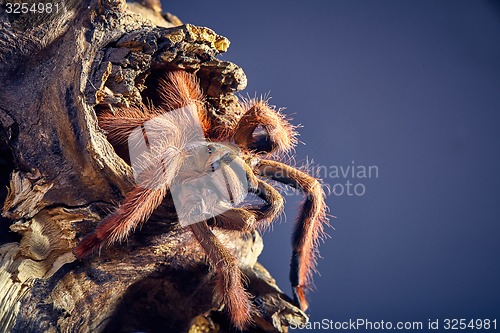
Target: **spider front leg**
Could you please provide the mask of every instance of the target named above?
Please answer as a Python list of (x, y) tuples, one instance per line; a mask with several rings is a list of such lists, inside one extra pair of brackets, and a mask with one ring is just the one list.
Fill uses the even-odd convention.
[(260, 153), (283, 152), (288, 151), (294, 147), (297, 141), (296, 136), (295, 127), (290, 124), (281, 113), (270, 106), (266, 101), (253, 99), (243, 103), (243, 108), (247, 110), (240, 119), (233, 131), (233, 139), (236, 144), (247, 149)]
[(110, 245), (116, 242), (122, 241), (139, 225), (147, 221), (153, 212), (161, 203), (166, 194), (167, 190), (167, 186), (162, 186), (158, 188), (146, 188), (136, 187), (128, 193), (124, 201), (115, 213), (107, 217), (99, 224), (94, 232), (83, 238), (73, 251), (76, 257), (80, 259), (85, 257), (104, 245)]
[(265, 229), (278, 215), (282, 213), (284, 206), (284, 200), (280, 193), (270, 185), (258, 178), (254, 173), (250, 166), (238, 157), (235, 161), (239, 166), (245, 172), (248, 183), (248, 192), (255, 194), (265, 202), (264, 206), (241, 208), (231, 208), (216, 217), (216, 221), (215, 226), (225, 229), (243, 231), (253, 230), (257, 221), (265, 221), (265, 224), (259, 224), (260, 229)]
[(189, 226), (194, 235), (206, 254), (209, 262), (215, 273), (215, 295), (227, 308), (227, 312), (231, 317), (233, 323), (238, 329), (243, 330), (251, 321), (251, 314), (253, 311), (248, 293), (244, 290), (242, 279), (243, 275), (237, 264), (237, 260), (228, 251), (216, 237), (208, 226), (206, 222), (199, 222)]
[(293, 244), (293, 252), (291, 263), (290, 279), (293, 289), (294, 300), (304, 312), (308, 306), (305, 294), (305, 290), (310, 288), (312, 283), (312, 274), (315, 269), (318, 252), (317, 248), (319, 239), (324, 235), (324, 226), (328, 221), (326, 214), (326, 207), (324, 199), (325, 195), (320, 182), (315, 178), (303, 172), (282, 163), (268, 160), (261, 160), (256, 167), (259, 174), (300, 190), (307, 196), (302, 206), (300, 213), (296, 222), (292, 240)]
[(260, 228), (263, 229), (267, 228), (274, 220), (278, 216), (283, 212), (284, 206), (284, 200), (280, 193), (273, 187), (262, 180), (258, 179), (258, 185), (257, 189), (251, 191), (253, 192), (263, 200), (267, 203), (257, 212), (259, 222), (260, 221), (264, 221), (267, 223), (259, 225)]

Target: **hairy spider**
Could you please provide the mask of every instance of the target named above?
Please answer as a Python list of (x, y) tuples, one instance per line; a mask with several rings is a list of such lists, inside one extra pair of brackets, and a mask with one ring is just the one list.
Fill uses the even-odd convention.
[[(129, 192), (117, 210), (100, 222), (95, 231), (83, 238), (73, 251), (78, 258), (83, 258), (98, 248), (124, 240), (136, 228), (148, 220), (154, 211), (161, 203), (168, 191), (175, 192), (180, 206), (176, 205), (179, 222), (192, 232), (204, 251), (215, 273), (215, 294), (225, 306), (234, 325), (241, 330), (251, 322), (251, 316), (254, 310), (242, 282), (242, 274), (236, 260), (212, 232), (211, 227), (242, 231), (267, 227), (283, 210), (284, 199), (274, 187), (263, 180), (267, 179), (277, 181), (302, 191), (306, 195), (296, 222), (292, 240), (293, 250), (290, 275), (295, 303), (304, 311), (308, 307), (305, 292), (312, 284), (312, 276), (316, 263), (318, 241), (323, 235), (324, 225), (328, 223), (322, 185), (315, 177), (271, 158), (290, 151), (296, 143), (296, 130), (280, 112), (269, 106), (265, 101), (256, 99), (240, 103), (245, 112), (234, 114), (228, 125), (213, 125), (205, 104), (199, 84), (194, 75), (181, 71), (175, 71), (166, 74), (158, 86), (159, 103), (154, 107), (143, 106), (118, 109), (114, 112), (107, 112), (99, 116), (99, 124), (108, 134), (109, 141), (114, 145), (128, 142), (131, 152), (145, 140), (146, 148), (139, 151), (136, 165), (132, 164), (137, 185)], [(257, 207), (242, 204), (249, 192), (259, 197), (265, 203)]]

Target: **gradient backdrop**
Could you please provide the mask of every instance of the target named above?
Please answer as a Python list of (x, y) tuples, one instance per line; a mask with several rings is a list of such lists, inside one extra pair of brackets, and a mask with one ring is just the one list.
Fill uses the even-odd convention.
[[(231, 48), (220, 58), (235, 62), (245, 70), (249, 82), (246, 94), (271, 92), (272, 104), (288, 107), (285, 112), (293, 116), (295, 124), (303, 124), (300, 138), (305, 144), (297, 147), (297, 162), (313, 158), (315, 163), (327, 167), (378, 166), (378, 178), (326, 177), (325, 181), (339, 193), (348, 180), (366, 192), (361, 196), (331, 194), (327, 199), (335, 218), (329, 231), (332, 238), (321, 246), (320, 275), (315, 278), (317, 290), (311, 295), (310, 320), (331, 319), (337, 321), (364, 318), (374, 321), (425, 321), (440, 318), (500, 318), (500, 1), (261, 1), (164, 1), (164, 9), (177, 15), (183, 22), (210, 27), (231, 40)], [(269, 269), (284, 291), (290, 293), (288, 278), (291, 231), (299, 197), (287, 197), (286, 223), (276, 224), (273, 231), (265, 234), (265, 248), (260, 261)]]

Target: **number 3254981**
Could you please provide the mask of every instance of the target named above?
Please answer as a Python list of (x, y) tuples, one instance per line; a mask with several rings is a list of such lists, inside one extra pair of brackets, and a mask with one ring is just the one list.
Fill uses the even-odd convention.
[(44, 14), (59, 13), (62, 7), (62, 5), (58, 3), (31, 3), (33, 4), (25, 3), (13, 3), (7, 2), (5, 5), (6, 9), (6, 13), (11, 14), (25, 14), (29, 13), (36, 14)]

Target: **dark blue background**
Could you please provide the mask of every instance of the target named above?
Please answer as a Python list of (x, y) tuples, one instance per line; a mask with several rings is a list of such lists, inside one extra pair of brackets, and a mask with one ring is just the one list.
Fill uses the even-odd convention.
[[(164, 9), (177, 15), (185, 22), (210, 27), (232, 41), (229, 51), (221, 58), (237, 63), (245, 70), (249, 83), (246, 91), (251, 95), (271, 92), (272, 104), (287, 107), (286, 113), (293, 115), (294, 123), (303, 125), (297, 155), (299, 164), (309, 158), (323, 166), (377, 165), (379, 178), (350, 180), (366, 187), (364, 196), (330, 195), (327, 200), (335, 217), (329, 240), (321, 246), (320, 275), (315, 277), (317, 291), (311, 294), (310, 320), (331, 319), (337, 321), (364, 318), (374, 321), (413, 321), (440, 318), (500, 318), (500, 1), (233, 1), (164, 1)], [(287, 198), (286, 223), (276, 224), (273, 232), (264, 234), (266, 247), (260, 259), (276, 278), (280, 286), (289, 293), (288, 273), (291, 250), (289, 243), (298, 199)], [(332, 186), (347, 179), (324, 179)]]

